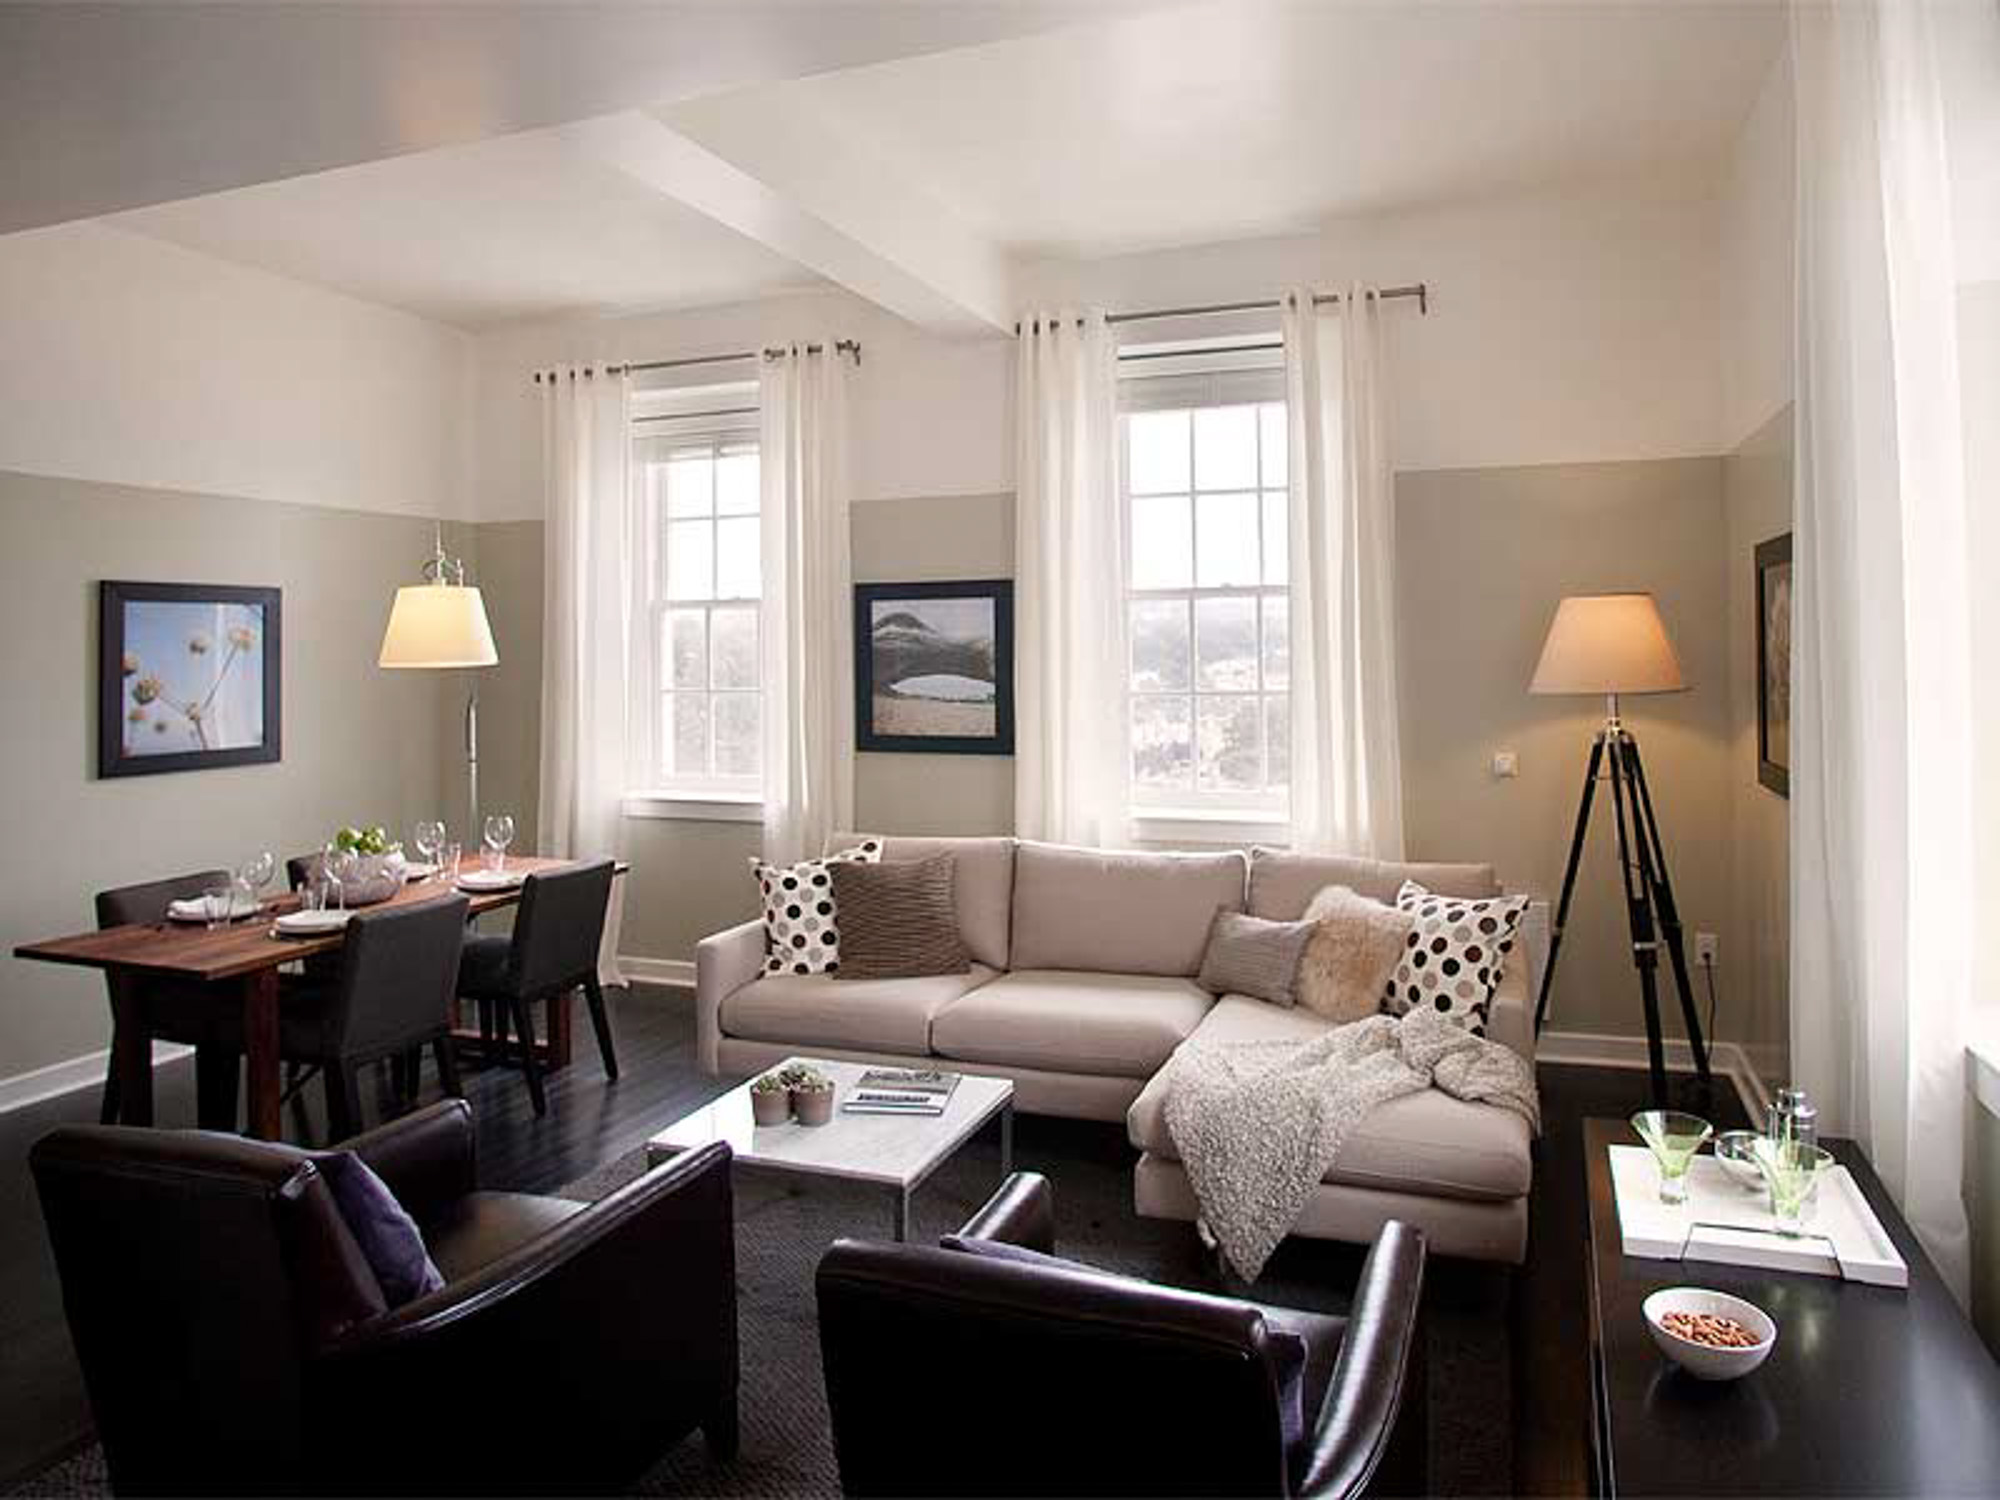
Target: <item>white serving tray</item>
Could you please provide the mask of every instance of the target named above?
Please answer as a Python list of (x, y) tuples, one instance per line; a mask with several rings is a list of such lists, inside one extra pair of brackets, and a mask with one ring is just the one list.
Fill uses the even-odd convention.
[(1624, 1252), (1639, 1258), (1732, 1264), (1837, 1277), (1874, 1285), (1905, 1288), (1909, 1270), (1846, 1167), (1836, 1164), (1819, 1176), (1816, 1205), (1807, 1235), (1794, 1238), (1778, 1234), (1767, 1193), (1743, 1186), (1710, 1154), (1698, 1155), (1689, 1169), (1687, 1202), (1671, 1206), (1658, 1201), (1659, 1169), (1651, 1151), (1643, 1147), (1612, 1145), (1608, 1151)]

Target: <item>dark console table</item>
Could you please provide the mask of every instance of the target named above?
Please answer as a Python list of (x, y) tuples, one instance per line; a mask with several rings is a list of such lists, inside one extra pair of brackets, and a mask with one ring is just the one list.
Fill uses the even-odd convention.
[[(1591, 1120), (1584, 1125), (1590, 1208), (1589, 1272), (1593, 1480), (1601, 1495), (2000, 1495), (2000, 1370), (1934, 1271), (1875, 1175), (1850, 1141), (1825, 1143), (1853, 1174), (1910, 1268), (1910, 1286), (1901, 1290), (1752, 1268), (1629, 1258), (1622, 1251), (1606, 1147), (1640, 1142), (1623, 1121)], [(1703, 1285), (1746, 1298), (1766, 1310), (1780, 1326), (1776, 1347), (1756, 1373), (1730, 1384), (1701, 1383), (1670, 1365), (1652, 1344), (1640, 1306), (1654, 1290), (1673, 1285)]]

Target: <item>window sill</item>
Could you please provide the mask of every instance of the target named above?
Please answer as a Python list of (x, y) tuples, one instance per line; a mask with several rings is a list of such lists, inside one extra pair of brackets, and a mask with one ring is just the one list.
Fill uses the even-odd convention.
[(635, 820), (671, 820), (719, 823), (762, 823), (763, 805), (761, 797), (753, 793), (712, 792), (706, 793), (657, 791), (626, 794), (621, 807), (625, 818)]
[(1284, 814), (1248, 810), (1145, 808), (1132, 811), (1129, 833), (1135, 842), (1150, 844), (1189, 843), (1223, 845), (1259, 843), (1280, 848), (1288, 842), (1289, 824)]

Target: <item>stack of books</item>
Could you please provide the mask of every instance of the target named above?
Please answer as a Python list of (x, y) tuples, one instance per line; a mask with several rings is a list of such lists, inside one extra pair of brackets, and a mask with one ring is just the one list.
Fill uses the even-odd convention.
[(930, 1070), (880, 1068), (867, 1070), (841, 1103), (843, 1113), (941, 1116), (961, 1075)]

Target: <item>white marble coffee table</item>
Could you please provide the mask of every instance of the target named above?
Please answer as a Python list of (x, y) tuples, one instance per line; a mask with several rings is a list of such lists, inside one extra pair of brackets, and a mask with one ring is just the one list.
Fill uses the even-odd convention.
[(749, 1168), (880, 1184), (895, 1191), (894, 1238), (906, 1240), (912, 1192), (997, 1113), (1001, 1123), (1001, 1179), (1012, 1171), (1012, 1080), (964, 1074), (941, 1115), (846, 1114), (838, 1107), (871, 1065), (795, 1056), (775, 1067), (807, 1063), (831, 1077), (837, 1089), (833, 1119), (824, 1126), (805, 1126), (795, 1122), (760, 1128), (754, 1122), (748, 1081), (667, 1127), (647, 1142), (648, 1161), (653, 1165), (683, 1151), (721, 1140), (730, 1144), (737, 1164)]

